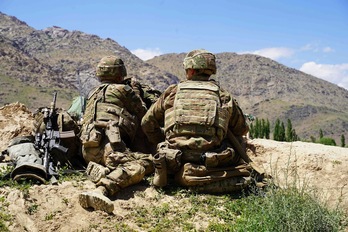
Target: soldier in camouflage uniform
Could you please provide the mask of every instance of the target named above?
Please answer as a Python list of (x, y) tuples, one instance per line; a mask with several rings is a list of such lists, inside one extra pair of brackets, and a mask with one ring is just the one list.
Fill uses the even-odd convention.
[(250, 182), (250, 167), (233, 148), (228, 138), (228, 131), (237, 137), (241, 137), (247, 133), (249, 129), (243, 113), (236, 100), (227, 92), (220, 88), (217, 82), (210, 80), (210, 76), (216, 73), (215, 56), (208, 51), (202, 49), (189, 52), (184, 60), (183, 64), (186, 72), (187, 80), (175, 85), (169, 86), (156, 102), (147, 112), (141, 122), (143, 130), (151, 143), (158, 144), (157, 151), (154, 157), (155, 173), (153, 185), (160, 187), (167, 185), (167, 176), (174, 176), (176, 182), (195, 191), (218, 193), (239, 190), (247, 186)]
[(111, 213), (114, 208), (112, 201), (108, 198), (116, 193), (121, 189), (140, 182), (144, 176), (153, 172), (152, 156), (144, 153), (132, 151), (132, 144), (135, 138), (141, 120), (147, 109), (141, 98), (137, 95), (129, 85), (122, 83), (126, 74), (126, 69), (122, 60), (114, 56), (107, 56), (102, 58), (97, 67), (96, 73), (102, 84), (93, 91), (88, 98), (80, 135), (82, 143), (82, 154), (88, 165), (86, 169), (87, 174), (97, 187), (96, 191), (80, 193), (79, 198), (80, 205), (85, 208), (93, 208), (96, 210), (101, 210)]

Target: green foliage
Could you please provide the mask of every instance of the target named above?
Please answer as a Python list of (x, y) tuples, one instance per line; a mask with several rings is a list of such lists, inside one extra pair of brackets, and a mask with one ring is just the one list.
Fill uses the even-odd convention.
[(319, 131), (319, 137), (320, 139), (323, 138), (323, 130), (321, 128)]
[(342, 133), (341, 138), (341, 147), (345, 147), (345, 137)]
[(269, 120), (255, 118), (255, 123), (251, 123), (249, 132), (251, 137), (254, 138), (264, 138), (269, 139), (270, 137), (270, 125)]
[(293, 138), (293, 133), (292, 135), (293, 131), (292, 124), (290, 119), (287, 120), (286, 136), (286, 141), (290, 142), (294, 140), (292, 140)]
[(52, 93), (56, 91), (58, 92), (57, 107), (67, 109), (70, 105), (73, 97), (78, 95), (77, 90), (71, 89), (54, 88), (33, 86), (28, 84), (28, 82), (23, 82), (13, 78), (0, 74), (0, 83), (2, 87), (2, 94), (0, 100), (0, 106), (11, 103), (18, 102), (23, 104), (32, 111), (37, 109), (38, 107), (49, 106), (52, 99)]
[(34, 204), (30, 205), (27, 209), (27, 214), (32, 215), (36, 212), (37, 212), (38, 206), (37, 204)]
[(320, 137), (319, 143), (321, 144), (333, 146), (336, 146), (336, 143), (334, 139), (332, 138), (326, 137), (322, 137), (321, 139)]
[(0, 231), (1, 231), (5, 232), (10, 231), (7, 226), (7, 223), (11, 221), (12, 220), (12, 216), (7, 212), (8, 205), (8, 201), (7, 203), (6, 200), (4, 196), (0, 196)]
[(276, 122), (273, 135), (275, 141), (286, 141), (285, 132), (285, 127), (283, 122), (278, 119), (277, 118)]
[(300, 232), (321, 231), (338, 231), (343, 228), (341, 224), (344, 220), (343, 212), (337, 210), (329, 210), (321, 205), (315, 198), (306, 193), (294, 188), (288, 189), (269, 189), (263, 197), (259, 195), (253, 195), (233, 201), (226, 202), (224, 206), (227, 213), (233, 212), (235, 217), (228, 220), (224, 220), (224, 223), (211, 223), (209, 226), (209, 231), (296, 231)]
[(280, 119), (277, 119), (275, 125), (273, 135), (273, 139), (276, 141), (280, 141)]
[(283, 122), (281, 122), (279, 136), (279, 141), (286, 141), (285, 130), (285, 126)]
[(266, 125), (266, 126), (264, 130), (265, 130), (265, 137), (266, 139), (270, 139), (270, 123), (268, 119), (267, 118)]

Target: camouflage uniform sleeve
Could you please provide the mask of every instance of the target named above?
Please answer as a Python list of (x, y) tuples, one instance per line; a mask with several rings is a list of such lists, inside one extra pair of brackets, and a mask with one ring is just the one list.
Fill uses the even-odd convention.
[(227, 107), (230, 114), (229, 126), (228, 126), (230, 131), (231, 130), (234, 135), (239, 136), (246, 135), (249, 130), (249, 127), (246, 121), (246, 119), (242, 110), (239, 106), (237, 101), (227, 92), (222, 90), (220, 93), (221, 98), (223, 107)]
[(164, 126), (164, 119), (165, 111), (173, 106), (176, 90), (176, 85), (170, 85), (163, 93), (153, 105), (152, 105), (143, 118), (141, 124), (142, 128), (148, 139), (151, 143), (156, 144), (160, 142), (164, 141), (165, 137), (162, 127)]
[(127, 85), (124, 86), (124, 87), (126, 98), (130, 100), (129, 102), (130, 103), (126, 105), (127, 109), (130, 113), (135, 114), (140, 120), (145, 114), (147, 109), (145, 105), (141, 99), (139, 95), (138, 96), (131, 87)]

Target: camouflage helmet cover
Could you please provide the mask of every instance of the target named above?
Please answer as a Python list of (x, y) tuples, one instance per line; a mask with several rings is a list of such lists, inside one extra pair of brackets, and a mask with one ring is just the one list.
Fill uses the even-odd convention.
[(122, 77), (123, 80), (123, 77), (127, 76), (127, 72), (123, 60), (115, 56), (104, 56), (100, 61), (97, 66), (96, 71), (96, 76), (100, 78), (100, 80), (110, 79), (111, 76), (111, 78), (116, 77), (112, 80), (116, 80), (116, 78)]
[(203, 69), (210, 70), (212, 75), (216, 73), (216, 68), (215, 55), (208, 51), (204, 49), (200, 49), (198, 50), (194, 50), (188, 53), (185, 58), (183, 62), (184, 69)]

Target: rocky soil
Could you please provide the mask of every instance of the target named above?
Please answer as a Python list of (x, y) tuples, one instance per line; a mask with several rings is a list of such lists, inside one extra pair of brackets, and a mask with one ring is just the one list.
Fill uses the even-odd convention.
[[(166, 203), (179, 208), (190, 207), (184, 198), (179, 199), (175, 196), (161, 194), (149, 184), (146, 180), (119, 193), (113, 200), (115, 207), (112, 216), (100, 211), (89, 211), (82, 208), (78, 202), (78, 194), (82, 191), (93, 189), (93, 183), (86, 179), (81, 181), (68, 181), (55, 185), (33, 185), (27, 192), (7, 187), (0, 187), (0, 193), (4, 198), (2, 205), (6, 204), (8, 212), (13, 216), (14, 220), (9, 227), (11, 231), (65, 231), (114, 231), (114, 226), (127, 221), (128, 227), (138, 231), (143, 231), (134, 221), (130, 220), (130, 215), (140, 208), (153, 207), (153, 205)], [(287, 143), (261, 139), (249, 140), (256, 149), (254, 154), (250, 149), (248, 152), (251, 158), (261, 167), (269, 173), (280, 186), (287, 186), (295, 184), (300, 187), (304, 185), (309, 189), (313, 189), (331, 207), (339, 206), (348, 213), (348, 149), (317, 144), (301, 142)], [(7, 146), (9, 140), (16, 136), (29, 134), (31, 130), (32, 114), (23, 104), (14, 103), (0, 108), (0, 149), (4, 150)], [(197, 229), (204, 228), (205, 224), (201, 222), (201, 218), (192, 218)], [(201, 217), (209, 217), (209, 215), (201, 215)], [(176, 213), (180, 214), (180, 210)]]

